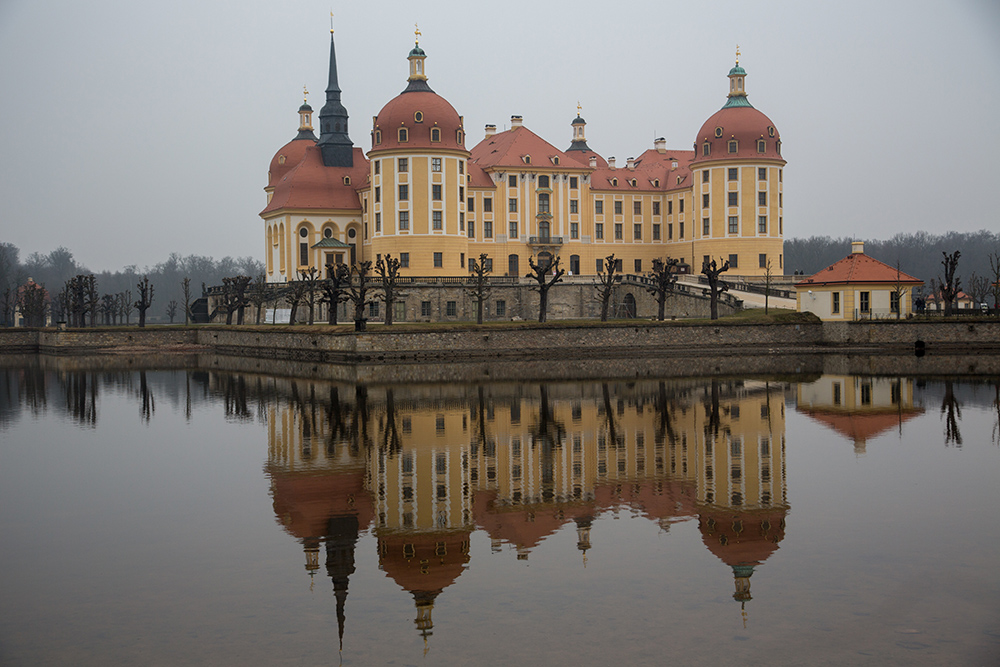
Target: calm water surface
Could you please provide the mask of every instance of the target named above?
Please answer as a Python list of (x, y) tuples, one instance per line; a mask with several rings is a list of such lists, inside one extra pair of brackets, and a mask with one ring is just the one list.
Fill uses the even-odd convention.
[(434, 665), (439, 664), (996, 664), (1000, 659), (1000, 422), (1000, 379), (824, 376), (791, 383), (787, 378), (665, 379), (661, 381), (368, 386), (206, 370), (117, 370), (34, 360), (0, 367), (0, 662), (5, 665), (348, 664)]

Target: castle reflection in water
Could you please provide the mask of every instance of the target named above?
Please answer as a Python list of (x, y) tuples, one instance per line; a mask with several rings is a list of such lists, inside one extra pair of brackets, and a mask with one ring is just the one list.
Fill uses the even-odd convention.
[[(785, 383), (758, 381), (678, 381), (590, 384), (527, 384), (369, 389), (302, 380), (268, 379), (273, 399), (267, 403), (268, 463), (275, 514), (285, 529), (302, 543), (310, 576), (324, 568), (334, 587), (341, 634), (358, 533), (370, 529), (376, 537), (380, 568), (414, 598), (417, 628), (425, 638), (432, 632), (434, 600), (460, 577), (470, 560), (470, 534), (477, 529), (490, 534), (495, 552), (510, 544), (518, 559), (526, 559), (563, 525), (574, 524), (583, 563), (593, 540), (592, 523), (601, 514), (627, 508), (651, 520), (654, 531), (682, 521), (696, 521), (706, 548), (733, 569), (736, 601), (750, 601), (750, 580), (755, 568), (776, 550), (784, 535), (787, 506), (785, 475)], [(218, 387), (225, 396), (245, 395), (247, 387)], [(224, 384), (246, 382), (239, 376), (214, 376)]]

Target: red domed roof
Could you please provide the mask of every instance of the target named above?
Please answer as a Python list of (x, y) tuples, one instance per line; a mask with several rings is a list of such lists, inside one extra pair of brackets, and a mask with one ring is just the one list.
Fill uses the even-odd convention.
[(308, 147), (315, 145), (315, 139), (303, 139), (295, 138), (277, 151), (270, 162), (268, 174), (268, 188), (274, 187), (286, 173), (300, 163)]
[[(436, 93), (427, 90), (403, 92), (385, 105), (376, 117), (372, 139), (372, 150), (376, 151), (404, 148), (433, 148), (465, 150), (464, 143), (464, 130), (460, 116), (448, 101)], [(399, 128), (407, 128), (406, 142), (399, 142)], [(435, 127), (440, 130), (440, 141), (432, 141), (432, 131)], [(376, 142), (375, 130), (380, 132), (381, 142)]]
[[(765, 114), (750, 106), (735, 106), (727, 104), (704, 123), (695, 139), (695, 163), (711, 160), (724, 159), (765, 159), (782, 160), (780, 152), (780, 135), (772, 122)], [(737, 152), (729, 153), (729, 140), (737, 140)], [(758, 151), (758, 140), (764, 140), (764, 152)], [(704, 154), (704, 145), (707, 141), (710, 146), (709, 156)]]
[(369, 166), (361, 148), (353, 147), (353, 167), (326, 167), (323, 162), (321, 148), (312, 141), (300, 141), (305, 147), (296, 163), (289, 156), (282, 168), (291, 164), (291, 169), (285, 170), (279, 178), (272, 177), (274, 190), (269, 203), (260, 214), (265, 215), (284, 208), (309, 209), (334, 209), (360, 211), (361, 203), (357, 193), (357, 188), (366, 186)]

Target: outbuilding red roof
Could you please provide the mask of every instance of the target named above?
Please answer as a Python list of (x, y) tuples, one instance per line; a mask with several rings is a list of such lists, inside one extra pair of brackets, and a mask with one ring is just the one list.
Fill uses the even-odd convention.
[(923, 281), (900, 271), (896, 268), (862, 253), (853, 253), (811, 276), (795, 284), (797, 287), (818, 286), (834, 284), (855, 284), (859, 283), (870, 284), (874, 283), (889, 284), (922, 285)]

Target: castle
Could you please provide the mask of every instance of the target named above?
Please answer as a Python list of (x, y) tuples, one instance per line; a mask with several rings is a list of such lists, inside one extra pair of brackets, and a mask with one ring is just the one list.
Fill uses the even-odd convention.
[(326, 101), (319, 114), (319, 139), (313, 131), (313, 109), (305, 102), (299, 109), (299, 134), (276, 152), (269, 166), (264, 224), (266, 269), (269, 282), (284, 282), (313, 267), (325, 275), (326, 265), (378, 259), (390, 255), (400, 260), (402, 275), (433, 277), (466, 276), (471, 260), (485, 253), (493, 275), (524, 276), (530, 258), (543, 265), (558, 256), (571, 275), (596, 275), (605, 257), (614, 254), (623, 272), (640, 274), (651, 269), (654, 258), (679, 258), (682, 270), (699, 272), (705, 259), (729, 260), (732, 275), (757, 276), (783, 272), (783, 165), (780, 135), (771, 121), (747, 101), (745, 70), (737, 64), (730, 70), (727, 102), (698, 130), (692, 150), (668, 150), (665, 139), (623, 165), (592, 150), (587, 144), (585, 120), (578, 114), (572, 121), (570, 147), (560, 150), (527, 128), (520, 116), (512, 116), (509, 130), (498, 132), (495, 125), (486, 125), (484, 138), (468, 150), (463, 117), (427, 83), (426, 54), (417, 42), (408, 55), (409, 73), (406, 88), (373, 117), (368, 152), (352, 144), (338, 80), (335, 46), (331, 29), (330, 62)]

